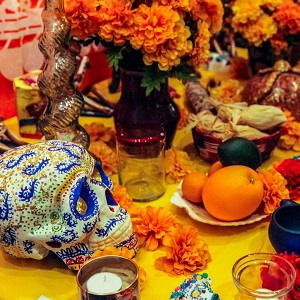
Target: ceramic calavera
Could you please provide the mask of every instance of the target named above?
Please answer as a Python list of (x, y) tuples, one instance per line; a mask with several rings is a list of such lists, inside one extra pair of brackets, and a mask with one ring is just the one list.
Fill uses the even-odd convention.
[(135, 253), (137, 249), (137, 239), (132, 230), (132, 225), (130, 217), (126, 210), (120, 207), (114, 199), (111, 192), (112, 182), (104, 172), (100, 164), (81, 146), (68, 142), (55, 140), (18, 147), (3, 154), (0, 159), (0, 249), (12, 256), (26, 258), (43, 259), (51, 250), (62, 259), (70, 269), (78, 270), (81, 264), (90, 258), (95, 250), (103, 250), (106, 246), (127, 247)]

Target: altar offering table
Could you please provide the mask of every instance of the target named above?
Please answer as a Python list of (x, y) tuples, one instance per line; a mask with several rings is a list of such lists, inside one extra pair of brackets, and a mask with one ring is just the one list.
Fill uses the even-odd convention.
[[(212, 279), (212, 289), (224, 300), (233, 300), (237, 292), (233, 282), (231, 272), (234, 262), (240, 257), (253, 252), (275, 252), (268, 239), (268, 228), (270, 217), (264, 219), (251, 224), (238, 226), (218, 226), (205, 224), (191, 219), (185, 210), (170, 203), (170, 199), (175, 191), (178, 184), (168, 184), (165, 194), (159, 199), (148, 203), (135, 203), (136, 206), (144, 207), (148, 205), (156, 207), (162, 206), (168, 210), (184, 223), (198, 228), (201, 237), (207, 243), (212, 260), (204, 270), (197, 273), (206, 272)], [(78, 294), (76, 280), (76, 272), (69, 270), (58, 257), (52, 254), (40, 261), (25, 259), (16, 259), (0, 252), (0, 300), (32, 300), (37, 299), (42, 295), (55, 300), (73, 300), (78, 299)], [(176, 287), (182, 283), (186, 277), (184, 276), (175, 277), (154, 268), (154, 260), (165, 255), (165, 251), (159, 250), (151, 252), (141, 248), (136, 257), (137, 262), (146, 270), (147, 275), (144, 287), (140, 294), (142, 300), (167, 300)], [(193, 157), (199, 157), (194, 148), (191, 131), (177, 130), (173, 146), (186, 151)], [(283, 151), (276, 148), (269, 159), (260, 168), (270, 168), (274, 162), (300, 154), (292, 151)], [(83, 125), (98, 121), (109, 127), (113, 127), (113, 118), (103, 118), (81, 117), (79, 122)], [(184, 105), (184, 87), (177, 79), (171, 79), (170, 83), (182, 97), (174, 100), (179, 105)], [(4, 122), (14, 133), (18, 134), (18, 121), (16, 116)], [(206, 172), (211, 164), (200, 159), (202, 171)], [(29, 142), (37, 142), (37, 140), (23, 139)], [(116, 182), (117, 178), (114, 174), (111, 178)], [(208, 71), (206, 78), (212, 75)]]

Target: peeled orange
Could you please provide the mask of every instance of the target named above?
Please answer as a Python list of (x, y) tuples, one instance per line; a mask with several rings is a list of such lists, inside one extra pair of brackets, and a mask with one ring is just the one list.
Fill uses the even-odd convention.
[(208, 177), (212, 175), (213, 173), (222, 168), (223, 168), (223, 166), (220, 161), (217, 161), (211, 165), (208, 171)]
[(202, 192), (204, 184), (207, 179), (207, 178), (206, 174), (201, 172), (196, 171), (190, 173), (186, 175), (185, 176), (182, 181), (182, 193), (184, 198), (189, 201), (194, 203), (198, 203), (202, 202)]
[(234, 221), (242, 219), (250, 215), (258, 208), (262, 201), (264, 192), (263, 184), (257, 172), (249, 167), (241, 165), (226, 166), (220, 169), (207, 178), (203, 187), (202, 196), (204, 207), (211, 215), (218, 219), (225, 221)]

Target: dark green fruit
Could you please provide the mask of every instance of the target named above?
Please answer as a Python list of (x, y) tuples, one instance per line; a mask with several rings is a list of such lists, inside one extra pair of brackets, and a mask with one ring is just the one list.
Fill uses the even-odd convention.
[(262, 161), (260, 152), (258, 148), (255, 143), (245, 138), (239, 137), (234, 137), (226, 140), (219, 145), (217, 149), (217, 153), (219, 160), (223, 166), (238, 165), (242, 165), (247, 166), (255, 170), (261, 165)]

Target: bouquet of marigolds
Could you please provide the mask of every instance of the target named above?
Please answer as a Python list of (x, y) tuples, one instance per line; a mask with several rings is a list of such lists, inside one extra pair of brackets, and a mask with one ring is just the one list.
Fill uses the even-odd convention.
[(137, 71), (143, 71), (144, 75), (142, 83), (148, 95), (154, 88), (160, 90), (160, 84), (170, 77), (176, 77), (184, 82), (193, 78), (196, 80), (193, 69), (201, 67), (208, 58), (210, 46), (210, 37), (221, 29), (223, 20), (223, 6), (221, 0), (97, 0), (65, 0), (65, 7), (66, 14), (71, 23), (72, 29), (71, 34), (82, 40), (84, 44), (92, 42), (101, 43), (107, 48), (106, 53), (111, 66)]
[(246, 39), (249, 44), (257, 47), (261, 45), (265, 42), (269, 42), (273, 50), (276, 55), (281, 55), (288, 52), (288, 48), (295, 43), (299, 41), (300, 25), (300, 5), (297, 0), (258, 0), (254, 1), (250, 0), (237, 0), (232, 2), (232, 16), (231, 25), (234, 31), (241, 34)]

